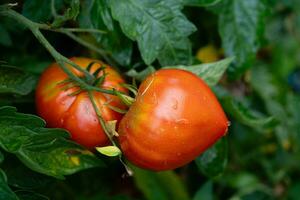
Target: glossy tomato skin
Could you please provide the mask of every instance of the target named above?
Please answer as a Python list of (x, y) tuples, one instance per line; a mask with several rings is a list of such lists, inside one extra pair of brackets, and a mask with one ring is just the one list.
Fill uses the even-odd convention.
[(119, 142), (124, 153), (127, 159), (139, 167), (157, 171), (177, 168), (186, 164), (193, 160), (218, 140), (218, 139), (226, 134), (228, 127), (228, 121), (224, 112), (217, 99), (210, 89), (202, 80), (192, 73), (183, 70), (173, 69), (162, 69), (147, 77), (140, 86), (136, 100), (132, 105), (121, 121), (119, 127)]
[[(88, 148), (92, 148), (96, 146), (103, 146), (109, 144), (108, 139), (99, 123), (95, 112), (91, 102), (86, 91), (73, 96), (68, 95), (77, 90), (79, 88), (73, 87), (64, 91), (63, 88), (66, 84), (61, 84), (62, 81), (67, 79), (68, 77), (59, 67), (57, 63), (53, 63), (44, 71), (40, 78), (36, 91), (36, 107), (38, 115), (45, 119), (48, 127), (66, 128), (69, 131), (73, 140), (82, 145)], [(119, 83), (124, 83), (123, 79), (117, 71), (100, 61), (87, 58), (71, 58), (72, 61), (81, 67), (87, 67), (92, 62), (96, 62), (96, 64), (92, 65), (91, 72), (96, 71), (101, 66), (105, 66), (105, 72), (107, 75), (103, 84), (101, 87), (108, 89), (114, 88), (120, 91), (127, 92), (125, 88), (121, 87)], [(97, 92), (93, 92), (93, 96), (96, 101), (97, 106), (101, 112), (104, 119), (108, 121), (113, 120), (121, 120), (122, 115), (112, 110), (104, 104), (108, 103), (113, 106), (123, 109), (126, 108), (117, 97)], [(82, 73), (68, 66), (77, 76), (82, 76)]]

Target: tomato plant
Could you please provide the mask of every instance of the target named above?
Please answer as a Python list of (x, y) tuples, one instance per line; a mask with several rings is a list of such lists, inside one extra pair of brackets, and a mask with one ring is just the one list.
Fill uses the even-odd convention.
[[(68, 75), (59, 67), (57, 63), (53, 63), (42, 74), (36, 89), (36, 104), (37, 112), (47, 123), (48, 127), (63, 128), (69, 131), (73, 140), (89, 148), (97, 146), (103, 146), (109, 144), (109, 141), (102, 128), (92, 104), (86, 91), (79, 91), (79, 87), (74, 86), (72, 82), (68, 82)], [(121, 86), (124, 81), (120, 74), (116, 70), (100, 61), (81, 57), (69, 59), (81, 67), (86, 68), (90, 65), (90, 73), (97, 73), (96, 78), (103, 76), (103, 82), (96, 83), (100, 87), (108, 89), (112, 89), (113, 88), (119, 91), (126, 92), (126, 89)], [(123, 115), (110, 108), (112, 107), (116, 107), (120, 109), (126, 109), (125, 105), (115, 96), (98, 92), (94, 92), (93, 95), (96, 100), (97, 107), (101, 112), (102, 117), (106, 121), (120, 120)], [(79, 71), (73, 70), (77, 76), (84, 76)], [(102, 67), (105, 68), (101, 71), (96, 71)]]
[[(300, 126), (299, 68), (300, 64), (300, 0), (294, 0), (75, 0), (51, 0), (46, 1), (28, 0), (2, 0), (0, 4), (0, 200), (40, 199), (109, 200), (195, 200), (229, 199), (234, 200), (265, 199), (299, 200)], [(228, 120), (230, 125), (225, 136)]]
[(124, 153), (127, 158), (138, 166), (149, 169), (156, 170), (168, 170), (180, 167), (193, 160), (213, 144), (218, 139), (226, 134), (228, 127), (228, 121), (221, 106), (211, 90), (199, 77), (189, 72), (179, 69), (162, 69), (148, 76), (142, 83), (140, 87), (135, 101), (131, 106), (129, 110), (121, 121), (118, 131), (120, 144)]

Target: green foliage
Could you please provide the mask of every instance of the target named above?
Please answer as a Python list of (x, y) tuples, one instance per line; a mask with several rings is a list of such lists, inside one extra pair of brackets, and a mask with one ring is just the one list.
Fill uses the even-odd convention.
[(190, 6), (211, 6), (216, 4), (220, 2), (221, 1), (223, 0), (183, 0), (184, 4)]
[(112, 157), (116, 156), (119, 156), (121, 153), (121, 151), (118, 147), (114, 146), (107, 146), (103, 147), (97, 147), (96, 150), (102, 154), (108, 156)]
[(196, 193), (194, 197), (193, 196), (193, 200), (213, 200), (213, 183), (211, 181), (207, 181), (206, 183), (202, 185)]
[(107, 4), (109, 3), (105, 0), (89, 0), (84, 2), (82, 6), (82, 10), (79, 16), (79, 21), (80, 27), (85, 28), (91, 28), (103, 30), (107, 32), (104, 34), (95, 34), (93, 35), (96, 39), (99, 44), (109, 51), (112, 57), (120, 64), (126, 66), (130, 64), (132, 52), (132, 43), (129, 39), (125, 37), (117, 23), (113, 20)]
[[(10, 186), (14, 188), (17, 188), (23, 190), (31, 191), (35, 189), (44, 187), (48, 185), (53, 180), (51, 177), (38, 173), (35, 172), (23, 165), (18, 159), (14, 158), (8, 154), (7, 153), (6, 159), (1, 166), (7, 177), (8, 181), (7, 181)], [(26, 176), (23, 175), (26, 174)]]
[(78, 145), (66, 139), (68, 137), (68, 133), (61, 129), (52, 129), (44, 128), (45, 122), (40, 118), (33, 115), (17, 113), (15, 108), (11, 107), (0, 107), (0, 145), (5, 151), (16, 154), (19, 159), (28, 167), (38, 172), (51, 176), (59, 178), (64, 178), (64, 175), (72, 174), (80, 170), (98, 166), (103, 166), (103, 163), (90, 152), (84, 149)]
[[(64, 24), (66, 21), (71, 20), (75, 20), (79, 13), (80, 7), (80, 1), (78, 0), (65, 0), (67, 1), (61, 0), (38, 1), (32, 0), (25, 0), (22, 11), (23, 15), (36, 22), (50, 22), (48, 21), (54, 18), (54, 20), (52, 24), (53, 27), (58, 27)], [(63, 10), (63, 14), (61, 15), (58, 14), (58, 11), (60, 11)], [(66, 8), (64, 4), (68, 5), (70, 7)]]
[(140, 81), (144, 80), (147, 76), (154, 72), (155, 72), (156, 69), (152, 66), (149, 66), (147, 67), (141, 71), (139, 72), (135, 69), (133, 68), (129, 70), (126, 74), (126, 75), (135, 79), (139, 81)]
[(36, 82), (36, 77), (35, 77), (28, 73), (24, 72), (24, 71), (14, 67), (5, 66), (1, 66), (1, 63), (0, 65), (0, 94), (13, 94), (24, 95), (28, 94), (35, 88)]
[[(292, 141), (297, 141), (296, 138), (299, 138), (299, 115), (294, 112), (300, 108), (299, 101), (299, 96), (289, 92), (284, 87), (280, 82), (280, 78), (275, 77), (267, 68), (255, 68), (255, 70), (252, 70), (252, 76), (251, 83), (254, 89), (260, 96), (263, 100), (265, 104), (267, 111), (275, 117), (280, 122), (278, 127), (274, 130), (279, 141), (284, 148), (290, 148)], [(264, 90), (260, 85), (264, 85)]]
[[(170, 66), (162, 67), (165, 68), (171, 68), (180, 69), (192, 72), (193, 73), (203, 79), (209, 86), (213, 86), (217, 84), (217, 83), (221, 78), (224, 73), (229, 66), (229, 65), (233, 60), (233, 58), (227, 58), (218, 62), (202, 64), (187, 66), (182, 65)], [(151, 66), (149, 66), (143, 70), (139, 72), (137, 72), (134, 68), (125, 73), (129, 76), (141, 81), (142, 80), (147, 76), (154, 72), (155, 68)]]
[(51, 1), (40, 1), (30, 0), (26, 0), (24, 3), (23, 7), (22, 14), (28, 18), (36, 22), (44, 22), (48, 21), (51, 17)]
[(14, 193), (9, 187), (7, 184), (7, 178), (4, 172), (0, 169), (0, 199), (14, 200), (18, 200), (18, 198)]
[(260, 46), (260, 42), (261, 36), (263, 32), (264, 26), (264, 18), (266, 10), (266, 6), (263, 0), (253, 0), (249, 1), (239, 0), (223, 0), (221, 4), (218, 8), (219, 22), (219, 29), (220, 35), (222, 39), (222, 45), (224, 49), (226, 55), (232, 56), (236, 56), (235, 65), (229, 71), (229, 75), (235, 78), (241, 75), (247, 69), (252, 66), (257, 51)]
[[(78, 0), (71, 0), (70, 3), (70, 7), (65, 10), (63, 15), (58, 15), (54, 16), (55, 18), (52, 24), (50, 24), (54, 27), (58, 27), (62, 26), (65, 22), (71, 20), (75, 20), (79, 13), (80, 7), (80, 1)], [(57, 8), (52, 8), (55, 9)], [(57, 11), (52, 11), (55, 12)]]
[(181, 4), (179, 0), (153, 1), (145, 1), (133, 0), (129, 1), (121, 0), (111, 0), (110, 3), (113, 18), (119, 22), (123, 32), (132, 40), (137, 41), (141, 55), (146, 64), (150, 64), (157, 58), (162, 66), (177, 64), (191, 64), (191, 46), (189, 41), (187, 38), (195, 29), (194, 25), (190, 23), (180, 11), (182, 8)]
[(170, 199), (177, 200), (187, 200), (189, 199), (188, 195), (184, 186), (180, 180), (175, 173), (171, 171), (161, 172), (157, 173), (145, 170), (132, 166), (132, 167), (134, 174), (134, 179), (138, 188), (143, 192), (147, 200), (166, 200)]
[[(118, 200), (190, 200), (229, 199), (233, 200), (266, 199), (299, 199), (300, 127), (300, 4), (298, 0), (141, 0), (51, 0), (45, 1), (26, 0), (17, 2), (18, 6), (0, 4), (0, 106), (0, 133), (0, 199), (11, 200), (31, 199)], [(151, 73), (161, 68), (177, 68), (187, 70), (201, 77), (213, 90), (223, 107), (231, 124), (227, 135), (200, 155), (195, 161), (188, 165), (173, 171), (161, 172), (152, 172), (131, 166), (134, 172), (133, 177), (126, 177), (124, 169), (116, 157), (108, 158), (98, 153), (96, 155), (69, 140), (69, 135), (65, 130), (53, 128), (45, 128), (45, 122), (35, 115), (34, 92), (38, 78), (42, 72), (53, 60), (51, 56), (33, 35), (22, 24), (1, 13), (9, 7), (13, 9), (34, 22), (40, 23), (53, 31), (43, 30), (42, 32), (49, 42), (59, 52), (67, 57), (79, 56), (100, 58), (118, 69), (130, 83), (132, 77), (139, 83)], [(212, 63), (201, 63), (196, 59), (197, 49), (213, 44), (220, 60)], [(99, 149), (107, 155), (120, 155), (118, 149), (110, 148)], [(103, 169), (105, 158), (108, 167)], [(13, 3), (5, 0), (3, 3)]]
[(182, 65), (171, 67), (165, 67), (168, 68), (173, 68), (186, 70), (191, 72), (197, 75), (203, 79), (209, 86), (213, 86), (217, 84), (217, 83), (221, 78), (224, 73), (229, 66), (229, 65), (233, 60), (233, 58), (228, 58), (217, 62), (211, 63), (202, 64), (190, 66), (180, 66)]
[(222, 99), (223, 105), (225, 109), (230, 115), (234, 116), (236, 120), (245, 125), (249, 126), (253, 128), (261, 128), (265, 129), (272, 128), (277, 124), (277, 122), (274, 117), (265, 117), (261, 116), (261, 114), (252, 110), (244, 105), (244, 104), (229, 96)]
[(225, 169), (227, 165), (228, 159), (228, 145), (227, 138), (222, 138), (215, 144), (210, 148), (207, 150), (200, 156), (195, 160), (198, 167), (201, 172), (207, 176), (212, 178), (217, 176), (221, 174)]

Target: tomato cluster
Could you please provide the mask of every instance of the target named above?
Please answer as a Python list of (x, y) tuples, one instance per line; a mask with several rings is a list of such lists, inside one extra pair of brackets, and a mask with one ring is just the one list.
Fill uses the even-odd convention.
[[(148, 76), (141, 84), (134, 102), (124, 116), (112, 110), (104, 104), (108, 101), (115, 107), (124, 108), (122, 102), (115, 96), (94, 92), (95, 98), (105, 120), (116, 120), (120, 121), (118, 128), (118, 140), (123, 153), (128, 160), (140, 167), (158, 171), (173, 169), (184, 165), (191, 161), (208, 148), (217, 140), (226, 134), (228, 126), (228, 121), (225, 114), (216, 97), (207, 85), (197, 76), (187, 71), (176, 69), (161, 69)], [(69, 130), (74, 140), (87, 147), (104, 146), (108, 141), (97, 119), (96, 114), (85, 91), (75, 96), (67, 96), (74, 88), (63, 91), (59, 83), (68, 77), (56, 64), (52, 64), (43, 74), (38, 85), (36, 96), (38, 113), (45, 119), (50, 127), (61, 127)], [(126, 89), (119, 85), (125, 82), (120, 75), (110, 67), (106, 65), (108, 74), (102, 87), (113, 88), (126, 93)], [(83, 67), (88, 65), (91, 60), (83, 58), (72, 58), (74, 62)], [(99, 68), (100, 64), (95, 66), (93, 70)], [(80, 76), (79, 72), (75, 71)]]

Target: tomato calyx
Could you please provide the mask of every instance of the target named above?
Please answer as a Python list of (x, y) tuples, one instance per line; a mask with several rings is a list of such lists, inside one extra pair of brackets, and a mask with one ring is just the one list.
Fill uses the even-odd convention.
[[(96, 71), (92, 73), (92, 66), (97, 63), (97, 62), (92, 61), (94, 62), (89, 63), (89, 64), (86, 69), (89, 73), (90, 74), (92, 75), (92, 79), (90, 80), (86, 79), (84, 75), (85, 81), (86, 82), (90, 85), (97, 87), (101, 86), (103, 83), (107, 74), (105, 71), (105, 69), (106, 67), (102, 65), (102, 66), (99, 67)], [(102, 74), (102, 75), (99, 74), (103, 73)]]
[(138, 92), (138, 88), (136, 87), (135, 82), (132, 84), (127, 84), (125, 83), (119, 84), (123, 87), (129, 90), (134, 96), (134, 98), (125, 94), (125, 95), (117, 91), (115, 91), (117, 96), (118, 96), (125, 105), (129, 107), (132, 105), (135, 100), (135, 96), (136, 97)]
[[(135, 96), (137, 95), (137, 90), (138, 90), (135, 84), (131, 84), (121, 83), (120, 85), (125, 88), (129, 90), (134, 96), (134, 98), (124, 93), (113, 88), (111, 90), (102, 88), (102, 84), (103, 84), (108, 73), (105, 72), (105, 66), (102, 66), (98, 68), (95, 72), (92, 72), (92, 66), (97, 63), (95, 62), (90, 62), (86, 69), (93, 78), (91, 79), (85, 76), (85, 75), (78, 77), (86, 83), (89, 87), (82, 85), (75, 81), (70, 78), (64, 80), (59, 83), (58, 84), (62, 85), (61, 89), (65, 91), (71, 88), (77, 87), (78, 89), (75, 91), (69, 94), (69, 96), (75, 96), (83, 91), (91, 91), (95, 90), (96, 91), (113, 95), (117, 96), (127, 107), (130, 107), (135, 100)], [(109, 103), (104, 104), (109, 107), (111, 109), (119, 113), (124, 114), (128, 111), (127, 110), (123, 110), (113, 106), (109, 105)], [(98, 90), (100, 89), (101, 91)]]
[[(104, 66), (99, 67), (96, 71), (92, 72), (92, 66), (98, 62), (92, 62), (84, 69), (88, 72), (89, 76), (84, 75), (77, 77), (81, 80), (87, 84), (82, 84), (78, 82), (71, 78), (68, 78), (57, 84), (62, 85), (61, 89), (65, 91), (71, 88), (77, 87), (79, 89), (74, 92), (70, 93), (69, 96), (75, 96), (83, 91), (95, 91), (107, 94), (118, 96), (123, 103), (127, 106), (129, 106), (134, 102), (134, 98), (133, 98), (122, 92), (117, 90), (114, 88), (110, 89), (106, 89), (101, 87), (104, 82), (107, 75), (109, 74), (105, 72), (106, 67)], [(135, 97), (137, 93), (137, 89), (136, 86), (128, 84), (119, 84), (123, 87), (127, 89), (133, 93)], [(124, 110), (118, 110), (117, 112), (123, 113), (124, 115)], [(112, 109), (116, 110), (118, 109), (114, 108)]]

